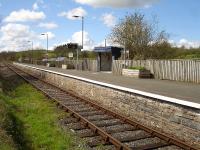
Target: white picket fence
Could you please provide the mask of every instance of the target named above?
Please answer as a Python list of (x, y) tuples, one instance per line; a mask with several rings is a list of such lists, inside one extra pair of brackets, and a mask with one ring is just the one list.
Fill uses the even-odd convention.
[[(150, 70), (156, 79), (170, 80), (181, 81), (189, 82), (200, 83), (200, 60), (126, 60), (126, 67), (133, 66), (139, 66), (144, 67), (149, 70)], [(124, 64), (124, 60), (114, 60), (112, 64), (112, 70), (113, 74), (117, 75), (121, 75)]]

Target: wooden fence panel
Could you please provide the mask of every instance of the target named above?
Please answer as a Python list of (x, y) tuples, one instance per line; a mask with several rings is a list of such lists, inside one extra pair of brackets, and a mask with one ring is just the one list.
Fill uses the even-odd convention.
[[(126, 60), (126, 67), (135, 66), (139, 66), (144, 67), (150, 71), (154, 76), (157, 79), (180, 81), (199, 83), (200, 83), (200, 60)], [(112, 64), (112, 70), (113, 74), (117, 75), (121, 75), (124, 64), (124, 60), (114, 60)]]
[[(124, 61), (122, 60), (115, 60), (114, 62), (113, 60), (112, 67), (112, 73), (115, 75), (122, 75), (122, 71), (124, 63)], [(133, 65), (133, 64), (132, 63), (132, 65)]]
[[(58, 61), (60, 62), (56, 61), (52, 61), (50, 62), (56, 65), (54, 66), (61, 68), (62, 64), (70, 65), (75, 66), (73, 67), (79, 70), (92, 71), (97, 72), (98, 70), (98, 65), (97, 60), (83, 59), (85, 60), (78, 60), (78, 64), (76, 60), (70, 60)], [(34, 64), (42, 65), (46, 65), (46, 62), (40, 61), (34, 61)]]

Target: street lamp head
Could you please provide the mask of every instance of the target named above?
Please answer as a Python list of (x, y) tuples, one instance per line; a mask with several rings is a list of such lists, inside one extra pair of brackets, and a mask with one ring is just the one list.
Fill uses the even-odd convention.
[(84, 16), (74, 15), (71, 17), (78, 18), (82, 18), (83, 20)]
[(45, 35), (45, 33), (40, 34), (43, 35)]
[(81, 16), (75, 15), (72, 17), (79, 18)]

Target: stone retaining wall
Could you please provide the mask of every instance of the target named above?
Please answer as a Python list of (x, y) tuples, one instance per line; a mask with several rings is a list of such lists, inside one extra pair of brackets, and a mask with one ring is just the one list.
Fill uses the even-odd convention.
[(100, 105), (123, 115), (125, 115), (129, 118), (137, 121), (149, 127), (152, 127), (157, 130), (171, 134), (171, 135), (180, 139), (199, 148), (200, 148), (200, 110), (187, 107), (172, 103), (166, 102), (161, 100), (155, 99), (132, 93), (118, 90), (83, 81), (64, 76), (49, 72), (35, 69), (20, 65), (19, 68), (42, 79), (62, 88), (66, 90), (69, 90), (75, 93), (79, 96), (83, 96)]

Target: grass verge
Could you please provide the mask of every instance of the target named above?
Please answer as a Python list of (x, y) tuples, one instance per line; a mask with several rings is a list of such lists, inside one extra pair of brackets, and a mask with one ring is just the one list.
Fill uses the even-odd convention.
[(12, 121), (11, 121), (9, 109), (5, 102), (1, 100), (1, 98), (3, 95), (1, 91), (0, 92), (0, 149), (3, 150), (15, 150), (15, 146), (16, 147), (12, 138), (11, 134), (9, 134), (9, 127), (12, 126)]
[[(4, 125), (2, 126), (3, 130), (2, 131), (0, 125), (0, 149), (5, 150), (17, 149), (24, 150), (36, 150), (40, 149), (45, 150), (80, 150), (84, 149), (84, 144), (76, 137), (69, 131), (64, 130), (58, 125), (59, 118), (63, 118), (67, 114), (59, 109), (48, 99), (40, 92), (35, 89), (30, 85), (25, 83), (21, 83), (13, 89), (5, 92), (4, 93), (2, 89), (0, 92), (0, 120), (5, 120), (0, 123), (1, 125), (4, 121)], [(4, 81), (0, 80), (4, 84), (3, 87), (9, 86), (8, 81)], [(4, 147), (1, 146), (4, 145)]]

